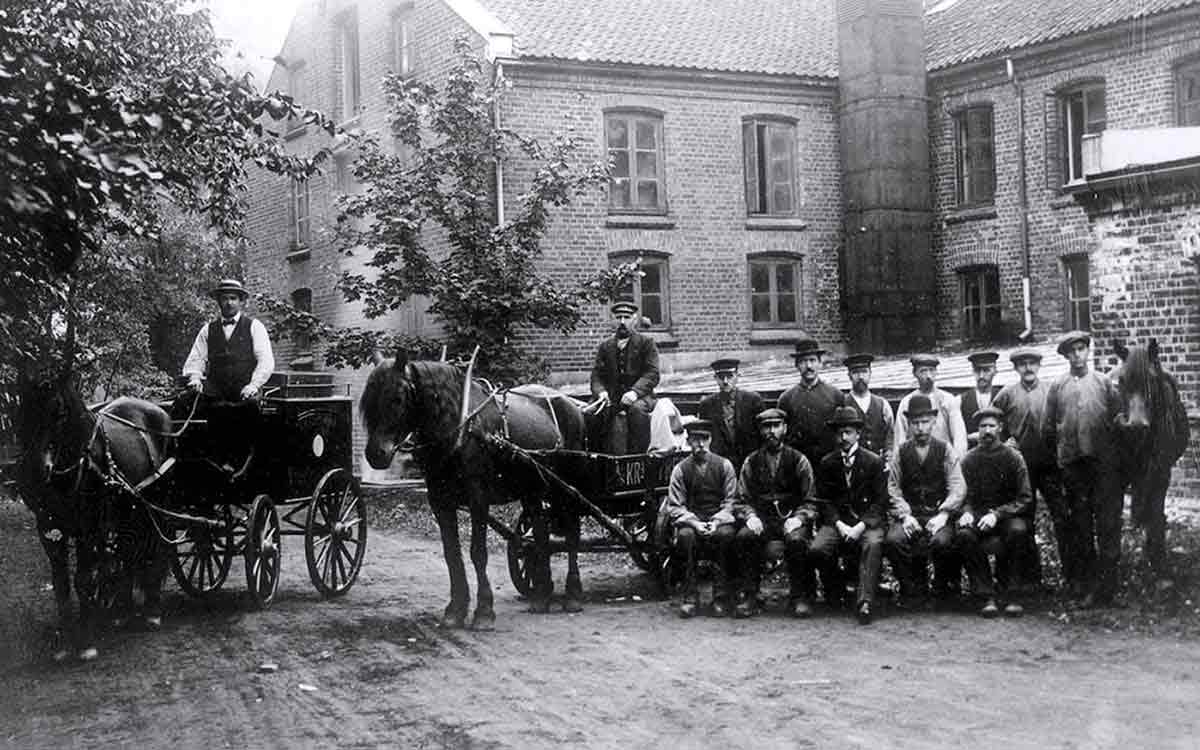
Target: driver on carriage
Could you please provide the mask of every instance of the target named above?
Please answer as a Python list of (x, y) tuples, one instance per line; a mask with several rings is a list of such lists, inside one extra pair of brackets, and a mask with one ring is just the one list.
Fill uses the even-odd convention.
[[(594, 398), (607, 408), (601, 414), (601, 431), (599, 445), (608, 448), (608, 452), (622, 454), (645, 453), (650, 445), (650, 415), (656, 403), (652, 393), (659, 380), (659, 357), (656, 345), (652, 338), (636, 333), (638, 308), (636, 304), (626, 299), (613, 304), (610, 309), (614, 319), (614, 335), (601, 343), (596, 354), (590, 378), (590, 388)], [(620, 413), (626, 414), (627, 438), (624, 446), (618, 445), (610, 446), (615, 418)]]
[(274, 370), (274, 359), (268, 332), (262, 322), (243, 313), (248, 294), (240, 281), (225, 278), (210, 293), (219, 306), (220, 317), (201, 327), (181, 372), (187, 379), (189, 389), (199, 398), (194, 415), (199, 418), (206, 417), (210, 420), (210, 445), (226, 447), (231, 459), (243, 458), (239, 469), (233, 470), (233, 462), (222, 467), (236, 480), (244, 476), (252, 461), (259, 418), (259, 402), (260, 390)]

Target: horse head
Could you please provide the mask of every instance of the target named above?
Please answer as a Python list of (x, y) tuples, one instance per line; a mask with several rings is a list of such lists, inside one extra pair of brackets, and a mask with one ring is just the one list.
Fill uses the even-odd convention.
[(23, 450), (18, 479), (31, 494), (50, 485), (56, 473), (61, 473), (79, 460), (87, 442), (90, 425), (87, 415), (87, 409), (69, 377), (50, 381), (22, 379), (20, 386), (20, 405), (18, 415), (18, 438)]
[(1145, 433), (1155, 421), (1163, 381), (1167, 377), (1160, 367), (1158, 342), (1152, 338), (1147, 345), (1126, 346), (1123, 342), (1114, 342), (1113, 347), (1122, 363), (1112, 373), (1122, 398), (1126, 420), (1122, 423), (1136, 433)]

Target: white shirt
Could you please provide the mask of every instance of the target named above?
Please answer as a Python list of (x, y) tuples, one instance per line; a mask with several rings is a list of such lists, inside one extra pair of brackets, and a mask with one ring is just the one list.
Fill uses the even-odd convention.
[(869, 411), (871, 403), (871, 393), (868, 391), (860, 397), (855, 391), (851, 390), (849, 394), (854, 400), (862, 412), (865, 416)]
[[(268, 333), (261, 321), (255, 319), (251, 321), (250, 330), (256, 365), (248, 383), (256, 390), (260, 390), (274, 370), (275, 364)], [(207, 372), (208, 362), (208, 338), (209, 324), (205, 323), (199, 330), (181, 373), (192, 382), (201, 381)], [(238, 313), (230, 323), (223, 323), (222, 329), (227, 341), (232, 334), (242, 314)]]

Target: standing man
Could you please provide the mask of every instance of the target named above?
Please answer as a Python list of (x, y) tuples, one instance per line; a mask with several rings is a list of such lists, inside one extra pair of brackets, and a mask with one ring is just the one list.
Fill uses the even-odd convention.
[(778, 400), (778, 407), (787, 414), (788, 422), (787, 444), (796, 448), (807, 457), (812, 466), (818, 466), (822, 458), (836, 447), (836, 437), (825, 425), (843, 403), (843, 396), (841, 392), (821, 379), (822, 358), (826, 351), (814, 339), (805, 339), (797, 344), (793, 355), (802, 380), (784, 392)]
[(820, 570), (828, 602), (837, 605), (845, 594), (839, 562), (844, 558), (858, 562), (858, 587), (855, 614), (860, 624), (869, 624), (872, 617), (872, 607), (881, 569), (888, 494), (883, 462), (877, 454), (860, 447), (859, 443), (863, 422), (857, 410), (851, 407), (838, 407), (827, 427), (835, 434), (839, 447), (824, 456), (817, 471), (817, 498), (823, 513), (810, 552), (813, 565)]
[(248, 294), (240, 281), (225, 278), (209, 293), (217, 302), (221, 316), (200, 329), (182, 369), (188, 387), (199, 400), (194, 415), (208, 417), (213, 444), (227, 450), (233, 462), (223, 467), (236, 479), (243, 477), (253, 458), (258, 426), (260, 390), (274, 370), (274, 360), (268, 332), (262, 322), (243, 313)]
[(940, 360), (932, 355), (922, 354), (910, 358), (918, 388), (903, 398), (898, 407), (898, 414), (894, 423), (895, 432), (893, 445), (902, 445), (908, 437), (909, 428), (907, 419), (904, 415), (907, 410), (910, 399), (917, 394), (925, 395), (937, 411), (932, 435), (952, 445), (960, 455), (964, 455), (968, 448), (967, 434), (957, 400), (953, 395), (936, 387), (935, 383)]
[(978, 411), (992, 405), (996, 390), (993, 385), (997, 370), (998, 353), (992, 351), (971, 353), (967, 358), (971, 363), (976, 382), (974, 388), (966, 392), (959, 397), (961, 416), (965, 426), (969, 446), (974, 447), (977, 443), (977, 425), (974, 417)]
[[(1024, 348), (1013, 352), (1010, 357), (1014, 370), (1019, 374), (1019, 381), (1004, 387), (995, 397), (993, 405), (1003, 413), (1005, 444), (1019, 451), (1025, 461), (1033, 494), (1025, 520), (1031, 530), (1036, 529), (1036, 512), (1038, 492), (1046, 504), (1053, 523), (1064, 580), (1069, 590), (1077, 590), (1082, 582), (1082, 572), (1077, 569), (1078, 558), (1077, 543), (1071, 538), (1072, 526), (1063, 500), (1060, 474), (1054, 456), (1047, 448), (1043, 432), (1043, 425), (1048, 387), (1038, 376), (1043, 356), (1036, 350)], [(1040, 554), (1034, 542), (1027, 554), (1027, 569), (1022, 572), (1028, 583), (1038, 585), (1041, 581)], [(1035, 541), (1032, 532), (1029, 540)]]
[(756, 416), (763, 410), (762, 399), (758, 393), (738, 388), (739, 359), (723, 358), (710, 363), (718, 386), (718, 392), (705, 397), (699, 402), (698, 417), (713, 423), (712, 452), (729, 459), (737, 471), (741, 468), (743, 460), (759, 446), (759, 429), (755, 422)]
[(696, 577), (696, 561), (702, 557), (717, 560), (721, 570), (721, 589), (714, 598), (713, 615), (720, 617), (728, 615), (730, 587), (737, 576), (737, 561), (733, 543), (735, 534), (733, 513), (737, 490), (737, 478), (731, 463), (726, 459), (710, 452), (712, 424), (704, 420), (695, 420), (685, 425), (691, 455), (676, 465), (671, 474), (666, 509), (669, 520), (675, 531), (673, 554), (683, 559), (685, 570), (684, 591), (679, 613), (682, 618), (691, 618), (699, 612), (699, 594)]
[(960, 588), (961, 564), (953, 550), (954, 530), (953, 524), (963, 503), (965, 491), (959, 456), (950, 444), (931, 436), (936, 412), (927, 396), (919, 394), (910, 399), (907, 413), (912, 437), (902, 445), (892, 459), (888, 475), (888, 488), (893, 516), (900, 522), (891, 526), (884, 547), (901, 587), (901, 601), (914, 608), (921, 605), (928, 597), (927, 572), (929, 560), (934, 566), (934, 595), (943, 601)]
[[(1025, 519), (1031, 493), (1026, 466), (1019, 452), (1000, 441), (1003, 413), (991, 406), (976, 413), (979, 429), (979, 445), (967, 453), (962, 462), (962, 471), (966, 486), (966, 494), (955, 537), (955, 547), (965, 562), (971, 581), (972, 593), (985, 602), (979, 613), (985, 617), (995, 617), (1000, 611), (996, 601), (997, 587), (1002, 594), (1010, 588), (1012, 575), (1022, 569), (1022, 558), (1029, 546), (1028, 537), (1032, 532)], [(1003, 611), (1007, 616), (1021, 616), (1023, 606), (1009, 599)], [(988, 554), (996, 555), (996, 569), (994, 577)]]
[(1108, 377), (1090, 369), (1090, 335), (1081, 331), (1072, 331), (1063, 336), (1056, 350), (1069, 361), (1070, 371), (1051, 383), (1047, 394), (1043, 430), (1048, 450), (1055, 456), (1062, 478), (1067, 515), (1073, 528), (1070, 535), (1077, 557), (1072, 568), (1093, 587), (1083, 599), (1084, 606), (1111, 604), (1116, 592), (1121, 538), (1123, 502), (1121, 482), (1116, 471), (1117, 449), (1115, 431), (1122, 404), (1117, 388)]
[(787, 417), (781, 409), (768, 409), (757, 415), (763, 446), (749, 455), (741, 468), (738, 486), (739, 503), (734, 512), (742, 526), (735, 537), (741, 578), (735, 615), (739, 617), (751, 616), (759, 589), (765, 546), (773, 541), (783, 543), (790, 586), (789, 609), (794, 617), (803, 618), (811, 615), (808, 566), (808, 558), (812, 534), (811, 526), (817, 515), (814, 497), (814, 474), (808, 461), (798, 450), (783, 444)]
[(894, 429), (894, 418), (891, 406), (886, 400), (871, 393), (869, 387), (872, 370), (873, 355), (868, 354), (856, 354), (845, 358), (842, 363), (847, 367), (851, 388), (844, 398), (845, 405), (855, 407), (863, 417), (864, 422), (863, 433), (860, 445), (880, 455), (886, 466), (889, 462), (893, 451)]
[[(654, 407), (653, 392), (659, 381), (659, 355), (654, 339), (634, 332), (639, 307), (631, 301), (618, 301), (611, 306), (615, 329), (614, 335), (601, 343), (597, 351), (592, 369), (590, 386), (593, 397), (608, 407), (605, 412), (600, 444), (615, 453), (645, 453), (650, 445), (650, 415)], [(610, 446), (609, 441), (614, 420), (618, 413), (625, 413), (627, 422), (627, 440), (625, 445)]]

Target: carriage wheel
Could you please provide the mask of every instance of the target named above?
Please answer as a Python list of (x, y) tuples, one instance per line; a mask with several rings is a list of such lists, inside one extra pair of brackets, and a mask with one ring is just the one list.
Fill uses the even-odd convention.
[(533, 521), (531, 516), (523, 510), (519, 514), (514, 528), (515, 536), (507, 541), (507, 556), (510, 578), (516, 590), (523, 596), (530, 596), (534, 589), (533, 573), (534, 555)]
[(360, 571), (365, 551), (367, 535), (367, 518), (365, 506), (357, 480), (346, 471), (339, 468), (327, 472), (317, 484), (308, 512), (305, 528), (305, 552), (309, 574), (315, 588), (326, 598), (343, 595), (351, 588)]
[(245, 544), (245, 562), (247, 583), (255, 608), (264, 609), (270, 605), (278, 588), (281, 569), (281, 534), (278, 514), (270, 497), (264, 494), (256, 497), (252, 505), (247, 523), (247, 536)]
[(191, 597), (199, 598), (219, 590), (227, 579), (235, 552), (233, 522), (233, 517), (228, 507), (224, 507), (220, 527), (196, 526), (186, 529), (188, 539), (173, 545), (170, 563), (172, 573), (180, 588)]
[(648, 521), (644, 515), (625, 523), (625, 529), (631, 536), (635, 544), (629, 549), (630, 557), (638, 568), (646, 572), (655, 572), (659, 566), (658, 556), (654, 551), (654, 524), (653, 520)]

